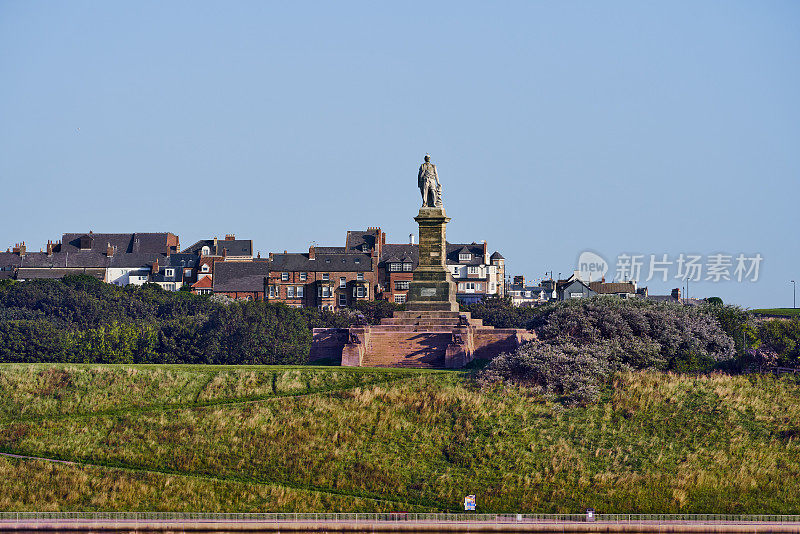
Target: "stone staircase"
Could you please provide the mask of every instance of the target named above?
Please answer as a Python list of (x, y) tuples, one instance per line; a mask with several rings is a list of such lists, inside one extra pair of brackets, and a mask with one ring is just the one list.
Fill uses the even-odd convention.
[(377, 331), (373, 328), (370, 332), (366, 346), (366, 350), (362, 362), (362, 366), (375, 367), (439, 368), (443, 368), (445, 364), (445, 354), (452, 337), (450, 332), (401, 332), (395, 331), (383, 332)]
[(482, 320), (472, 318), (468, 312), (440, 311), (398, 311), (392, 317), (383, 319), (379, 325), (366, 325), (344, 329), (315, 329), (312, 347), (312, 358), (335, 358), (340, 354), (342, 365), (349, 366), (435, 368), (455, 368), (462, 367), (474, 359), (490, 359), (503, 352), (512, 351), (522, 342), (536, 337), (527, 331), (514, 329), (497, 329), (483, 325)]

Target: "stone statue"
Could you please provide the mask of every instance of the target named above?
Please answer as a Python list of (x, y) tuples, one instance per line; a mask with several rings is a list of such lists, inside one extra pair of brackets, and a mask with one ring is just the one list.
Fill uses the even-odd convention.
[(430, 154), (425, 154), (424, 161), (419, 168), (418, 177), (418, 184), (422, 197), (422, 207), (443, 207), (441, 196), (441, 186), (438, 177), (436, 166), (430, 162)]

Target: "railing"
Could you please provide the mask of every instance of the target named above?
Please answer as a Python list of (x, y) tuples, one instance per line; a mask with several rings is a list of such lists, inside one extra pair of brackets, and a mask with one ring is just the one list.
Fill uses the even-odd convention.
[(388, 522), (392, 521), (441, 523), (445, 522), (530, 523), (585, 522), (589, 521), (619, 523), (636, 522), (659, 523), (665, 522), (694, 523), (747, 523), (758, 522), (781, 523), (800, 523), (800, 515), (677, 514), (595, 514), (591, 520), (584, 514), (491, 514), (469, 513), (409, 513), (403, 512), (381, 513), (204, 513), (182, 512), (0, 512), (0, 522), (84, 521), (99, 522), (252, 522), (266, 523), (287, 522)]

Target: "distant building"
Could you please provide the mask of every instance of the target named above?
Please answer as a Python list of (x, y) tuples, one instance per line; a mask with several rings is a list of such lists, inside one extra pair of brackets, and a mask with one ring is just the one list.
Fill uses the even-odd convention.
[(541, 305), (550, 301), (552, 292), (545, 287), (526, 284), (525, 277), (520, 275), (514, 277), (513, 283), (509, 285), (508, 295), (511, 299), (513, 305), (520, 307), (528, 307)]
[(250, 300), (264, 300), (265, 290), (267, 286), (270, 272), (270, 266), (268, 261), (257, 259), (249, 261), (218, 261), (214, 263), (214, 275), (211, 289), (214, 294), (221, 294), (235, 299)]

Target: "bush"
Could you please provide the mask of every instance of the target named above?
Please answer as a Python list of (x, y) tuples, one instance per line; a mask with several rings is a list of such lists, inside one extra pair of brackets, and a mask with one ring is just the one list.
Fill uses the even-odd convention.
[(506, 354), (494, 359), (480, 375), (480, 381), (485, 383), (507, 382), (534, 388), (543, 392), (563, 395), (566, 402), (590, 402), (596, 399), (600, 386), (618, 371), (644, 369), (670, 370), (687, 373), (706, 372), (731, 362), (736, 354), (733, 341), (722, 328), (714, 315), (705, 308), (638, 300), (626, 300), (613, 297), (598, 297), (564, 302), (542, 310), (531, 320), (539, 340), (524, 345), (511, 354)]
[(312, 327), (346, 327), (356, 319), (351, 314), (296, 308), (262, 302), (248, 302), (194, 295), (188, 292), (168, 292), (155, 285), (118, 287), (83, 275), (65, 277), (63, 281), (47, 280), (0, 284), (0, 362), (162, 363), (259, 364), (293, 364), (306, 362), (310, 349)]

